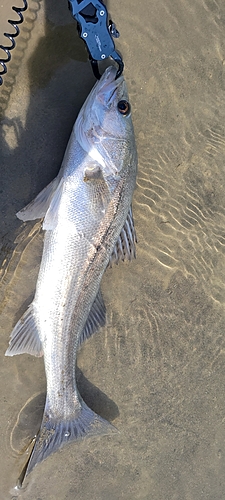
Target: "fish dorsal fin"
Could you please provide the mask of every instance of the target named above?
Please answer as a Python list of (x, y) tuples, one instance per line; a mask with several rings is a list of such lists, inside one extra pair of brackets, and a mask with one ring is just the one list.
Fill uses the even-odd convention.
[(11, 356), (26, 353), (39, 357), (43, 355), (41, 340), (40, 340), (37, 328), (33, 305), (31, 304), (17, 323), (12, 331), (10, 338), (9, 346), (5, 354), (7, 356)]
[(79, 339), (78, 345), (80, 346), (83, 342), (89, 338), (96, 332), (98, 328), (105, 325), (106, 317), (106, 310), (104, 302), (102, 296), (100, 289), (94, 301), (84, 328), (82, 333)]
[(60, 181), (57, 176), (53, 181), (46, 186), (36, 197), (34, 200), (33, 200), (26, 206), (16, 214), (19, 219), (25, 222), (25, 221), (38, 219), (44, 217), (48, 209), (55, 192)]
[(56, 227), (58, 219), (58, 214), (63, 188), (64, 180), (62, 177), (57, 187), (52, 198), (43, 222), (43, 226), (42, 226), (44, 230), (52, 230)]
[(136, 257), (136, 250), (135, 245), (137, 241), (132, 212), (132, 208), (130, 207), (126, 221), (119, 237), (113, 251), (109, 261), (110, 268), (114, 263), (118, 264), (119, 261), (130, 260)]

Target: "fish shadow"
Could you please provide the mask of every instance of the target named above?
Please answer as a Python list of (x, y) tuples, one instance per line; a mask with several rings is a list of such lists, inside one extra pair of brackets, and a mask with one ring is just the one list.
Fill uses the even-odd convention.
[[(13, 451), (20, 455), (24, 453), (32, 440), (39, 430), (41, 425), (45, 403), (46, 393), (42, 392), (29, 399), (22, 408), (19, 413), (15, 424), (11, 432), (10, 440)], [(116, 404), (104, 393), (87, 379), (79, 368), (76, 369), (77, 385), (80, 393), (85, 402), (92, 410), (103, 418), (111, 422), (119, 416), (119, 410)]]
[(118, 407), (114, 401), (112, 400), (104, 393), (87, 379), (79, 368), (76, 368), (77, 385), (80, 393), (85, 402), (92, 410), (103, 418), (111, 422), (116, 419), (119, 415), (119, 411)]

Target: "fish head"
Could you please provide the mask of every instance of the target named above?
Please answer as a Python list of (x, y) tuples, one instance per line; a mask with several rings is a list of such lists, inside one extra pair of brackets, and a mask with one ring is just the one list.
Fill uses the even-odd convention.
[(126, 83), (123, 76), (116, 78), (116, 67), (110, 66), (106, 70), (99, 81), (96, 83), (82, 107), (75, 124), (75, 132), (76, 138), (82, 147), (94, 161), (99, 164), (105, 177), (119, 173), (122, 169), (127, 156), (131, 155), (131, 152), (135, 150), (135, 143), (133, 127), (131, 116), (131, 110)]

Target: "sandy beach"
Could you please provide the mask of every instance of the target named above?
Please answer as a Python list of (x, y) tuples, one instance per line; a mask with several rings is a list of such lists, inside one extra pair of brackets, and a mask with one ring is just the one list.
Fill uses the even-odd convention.
[[(4, 355), (12, 328), (32, 300), (41, 257), (43, 236), (40, 222), (22, 224), (15, 216), (58, 172), (74, 121), (95, 81), (83, 42), (79, 38), (65, 0), (30, 1), (0, 94), (0, 156), (0, 248), (1, 270), (0, 279), (0, 458), (1, 464), (0, 497), (9, 500), (178, 500), (222, 500), (225, 495), (225, 253), (225, 73), (225, 6), (223, 0), (148, 0), (124, 2), (116, 0), (107, 3), (108, 9), (121, 34), (115, 45), (123, 56), (136, 136), (139, 159), (137, 186), (134, 194), (133, 211), (138, 240), (136, 260), (107, 270), (103, 280), (103, 294), (107, 310), (107, 324), (81, 348), (78, 358), (78, 374), (79, 388), (84, 399), (96, 412), (113, 423), (120, 433), (71, 444), (50, 457), (33, 470), (20, 491), (13, 489), (25, 460), (24, 451), (39, 427), (42, 415), (46, 385), (43, 360), (26, 355), (8, 358)], [(3, 35), (13, 2), (4, 0), (0, 6), (0, 43), (4, 43)]]

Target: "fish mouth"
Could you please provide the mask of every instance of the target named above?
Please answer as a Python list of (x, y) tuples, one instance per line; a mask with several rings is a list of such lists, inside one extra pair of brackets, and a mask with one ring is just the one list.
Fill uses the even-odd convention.
[(92, 104), (97, 97), (98, 102), (99, 101), (107, 106), (111, 101), (114, 94), (120, 87), (122, 94), (122, 89), (125, 85), (125, 81), (123, 75), (116, 78), (117, 71), (116, 67), (111, 65), (106, 69), (101, 78), (94, 86), (84, 104), (83, 108), (88, 109), (90, 104), (92, 108)]
[(98, 97), (101, 101), (105, 101), (105, 105), (109, 104), (113, 97), (120, 87), (124, 85), (124, 79), (123, 75), (120, 75), (117, 79), (116, 77), (117, 73), (117, 69), (113, 66), (109, 66), (105, 71), (100, 80), (97, 84), (97, 89)]
[(116, 77), (117, 73), (117, 69), (113, 66), (109, 66), (105, 71), (100, 80), (98, 83), (98, 91), (101, 95), (101, 92), (106, 93), (104, 92), (110, 93), (111, 90), (115, 91), (119, 86), (123, 83), (124, 79), (123, 75), (120, 75), (117, 79)]
[[(128, 97), (127, 95), (126, 84), (123, 76), (116, 78), (117, 70), (115, 66), (109, 66), (105, 71), (100, 79), (94, 86), (82, 107), (75, 123), (75, 135), (78, 142), (80, 144), (84, 151), (102, 166), (102, 167), (106, 172), (106, 162), (104, 158), (107, 157), (107, 163), (110, 173), (115, 170), (114, 165), (103, 146), (103, 142), (99, 134), (99, 129), (103, 138), (107, 135), (110, 136), (110, 130), (104, 130), (106, 113), (113, 107), (117, 105), (118, 100)], [(118, 134), (115, 134), (114, 139), (119, 140)]]

